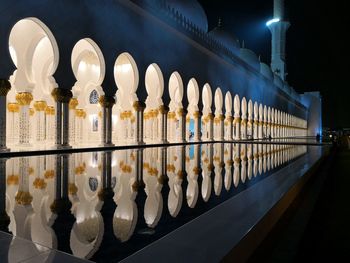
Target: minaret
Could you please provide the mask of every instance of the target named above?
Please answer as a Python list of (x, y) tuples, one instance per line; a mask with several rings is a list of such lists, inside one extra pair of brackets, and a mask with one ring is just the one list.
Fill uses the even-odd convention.
[(281, 79), (285, 81), (287, 76), (285, 48), (286, 44), (286, 33), (290, 25), (290, 23), (284, 20), (284, 0), (274, 0), (274, 15), (273, 19), (268, 22), (267, 21), (267, 25), (270, 30), (272, 34), (272, 41), (271, 64), (271, 70), (281, 77)]

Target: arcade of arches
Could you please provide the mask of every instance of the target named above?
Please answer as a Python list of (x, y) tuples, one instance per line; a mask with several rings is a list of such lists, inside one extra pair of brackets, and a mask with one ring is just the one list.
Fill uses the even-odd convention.
[[(53, 76), (59, 63), (59, 55), (57, 43), (49, 28), (36, 18), (26, 18), (19, 21), (13, 26), (9, 38), (9, 51), (16, 69), (8, 80), (0, 80), (0, 150), (43, 145), (57, 147), (77, 147), (87, 145), (98, 145), (158, 143), (196, 141), (213, 141), (249, 139), (282, 138), (307, 135), (307, 121), (282, 111), (237, 95), (233, 97), (229, 91), (225, 95), (219, 87), (214, 92), (208, 83), (201, 89), (194, 77), (184, 84), (179, 73), (174, 71), (164, 88), (165, 81), (160, 67), (154, 63), (150, 64), (145, 73), (145, 83), (147, 95), (145, 102), (139, 101), (137, 94), (139, 74), (137, 65), (131, 54), (124, 52), (116, 58), (113, 71), (117, 91), (114, 97), (106, 96), (102, 86), (106, 71), (104, 57), (98, 45), (90, 38), (80, 39), (75, 45), (71, 54), (71, 65), (76, 81), (71, 90), (59, 88)], [(165, 87), (169, 90), (170, 100), (169, 105), (164, 105), (162, 98)], [(187, 96), (188, 106), (185, 110), (183, 105), (184, 92)], [(201, 90), (203, 110), (198, 108)], [(212, 103), (216, 111), (212, 113)]]

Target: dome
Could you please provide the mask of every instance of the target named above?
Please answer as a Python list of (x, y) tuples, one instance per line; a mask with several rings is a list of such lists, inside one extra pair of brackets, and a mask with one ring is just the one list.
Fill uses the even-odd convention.
[(266, 64), (264, 63), (260, 63), (260, 73), (265, 77), (268, 79), (273, 81), (274, 79), (274, 77), (270, 67)]
[(247, 63), (253, 67), (257, 70), (260, 71), (260, 64), (259, 60), (257, 56), (254, 52), (250, 50), (245, 48), (241, 48), (240, 51), (240, 57)]
[(238, 40), (233, 34), (226, 32), (223, 28), (221, 24), (221, 22), (219, 19), (219, 25), (209, 32), (209, 35), (216, 39), (219, 42), (232, 52), (237, 53), (240, 48), (240, 45)]
[(283, 90), (283, 86), (284, 86), (282, 79), (276, 74), (274, 74), (274, 84), (279, 88)]
[(208, 22), (206, 14), (204, 10), (200, 4), (195, 0), (167, 0), (167, 4), (172, 8), (173, 8), (185, 17), (195, 25), (206, 32), (208, 32)]

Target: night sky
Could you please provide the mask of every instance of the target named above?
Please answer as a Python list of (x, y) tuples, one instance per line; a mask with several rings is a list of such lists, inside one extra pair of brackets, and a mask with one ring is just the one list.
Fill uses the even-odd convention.
[[(288, 83), (298, 92), (320, 90), (323, 98), (323, 126), (333, 128), (350, 127), (350, 90), (348, 78), (350, 74), (350, 59), (348, 47), (350, 43), (345, 40), (345, 35), (350, 33), (350, 25), (349, 4), (344, 0), (325, 1), (313, 0), (286, 0), (286, 17), (292, 23), (287, 33), (287, 57)], [(244, 40), (247, 48), (251, 49), (261, 56), (261, 60), (270, 64), (271, 42), (271, 35), (265, 24), (273, 15), (273, 0), (237, 0), (233, 1), (225, 0), (198, 0), (204, 8), (209, 20), (209, 31), (217, 25), (218, 17), (222, 18), (224, 30), (234, 34), (240, 41)]]

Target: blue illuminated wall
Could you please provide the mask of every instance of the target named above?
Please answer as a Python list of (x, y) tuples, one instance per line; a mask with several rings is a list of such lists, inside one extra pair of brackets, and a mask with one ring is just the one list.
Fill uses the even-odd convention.
[[(113, 68), (116, 57), (121, 53), (127, 51), (133, 56), (138, 66), (140, 75), (140, 82), (138, 92), (139, 99), (144, 100), (147, 96), (144, 86), (145, 71), (149, 64), (158, 63), (164, 75), (165, 85), (163, 100), (167, 104), (169, 100), (167, 85), (170, 75), (175, 70), (179, 72), (186, 86), (190, 78), (195, 77), (201, 88), (207, 81), (212, 88), (213, 93), (218, 86), (225, 92), (230, 90), (233, 96), (237, 93), (241, 97), (257, 101), (303, 118), (307, 117), (307, 110), (303, 105), (297, 102), (254, 69), (239, 59), (228, 61), (201, 45), (179, 30), (167, 24), (161, 19), (133, 2), (126, 0), (102, 0), (98, 1), (80, 0), (37, 0), (33, 1), (23, 0), (1, 0), (0, 11), (0, 77), (8, 78), (15, 69), (10, 57), (8, 49), (8, 36), (13, 25), (19, 20), (26, 17), (36, 17), (43, 21), (51, 30), (57, 41), (60, 53), (60, 62), (54, 77), (61, 88), (71, 89), (75, 82), (70, 63), (72, 49), (76, 42), (82, 38), (88, 37), (93, 39), (100, 47), (104, 55), (106, 63), (106, 76), (102, 86), (107, 94), (114, 95), (116, 91), (113, 73)], [(187, 98), (184, 98), (184, 105), (187, 106)]]

